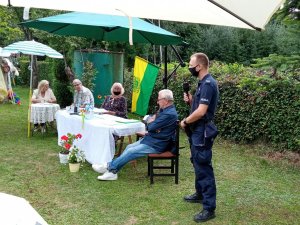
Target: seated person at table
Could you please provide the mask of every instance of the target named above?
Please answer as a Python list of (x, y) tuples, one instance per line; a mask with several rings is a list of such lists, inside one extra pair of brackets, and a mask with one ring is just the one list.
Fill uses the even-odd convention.
[(92, 166), (94, 170), (99, 173), (105, 173), (101, 176), (98, 176), (97, 180), (117, 180), (117, 172), (127, 163), (137, 158), (145, 156), (152, 153), (161, 153), (167, 150), (167, 146), (172, 142), (176, 131), (177, 121), (178, 117), (177, 112), (173, 103), (173, 92), (167, 89), (159, 91), (157, 102), (159, 105), (159, 111), (157, 115), (152, 117), (148, 121), (148, 131), (143, 138), (136, 142), (128, 145), (120, 156), (114, 159), (110, 162), (100, 165), (93, 164)]
[[(34, 90), (33, 93), (31, 100), (32, 103), (56, 103), (56, 98), (53, 93), (53, 92), (49, 87), (49, 82), (46, 80), (41, 80), (38, 85), (38, 89)], [(41, 123), (42, 132), (46, 131), (45, 130), (45, 123)], [(34, 124), (34, 131), (37, 131), (38, 129), (38, 124)]]
[(123, 96), (124, 92), (124, 89), (121, 83), (117, 83), (117, 82), (113, 84), (111, 88), (111, 95), (106, 97), (103, 103), (102, 104), (101, 108), (103, 108), (108, 111), (104, 113), (108, 114), (113, 115), (125, 118), (127, 118), (127, 101), (125, 97)]
[(89, 105), (92, 107), (94, 107), (94, 98), (92, 92), (87, 88), (83, 86), (81, 81), (78, 79), (74, 79), (72, 83), (75, 90), (73, 104), (74, 102), (74, 107), (79, 107), (83, 108), (87, 105)]

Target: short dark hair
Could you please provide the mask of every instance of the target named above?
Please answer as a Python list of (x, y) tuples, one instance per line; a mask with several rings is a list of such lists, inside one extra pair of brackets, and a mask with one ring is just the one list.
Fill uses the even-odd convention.
[(209, 60), (206, 54), (202, 53), (196, 53), (192, 55), (192, 57), (196, 57), (197, 63), (201, 64), (202, 65), (207, 68), (209, 67)]

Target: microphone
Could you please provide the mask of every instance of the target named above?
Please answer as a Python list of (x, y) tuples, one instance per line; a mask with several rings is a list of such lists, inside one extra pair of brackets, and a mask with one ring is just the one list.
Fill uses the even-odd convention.
[(184, 82), (183, 84), (183, 88), (184, 92), (188, 95), (188, 93), (190, 90), (190, 84), (188, 82)]
[[(185, 92), (188, 98), (188, 100), (190, 100), (189, 97), (190, 86), (189, 82), (184, 82), (183, 84), (183, 88), (184, 94)], [(188, 104), (189, 104), (189, 102), (185, 102)]]

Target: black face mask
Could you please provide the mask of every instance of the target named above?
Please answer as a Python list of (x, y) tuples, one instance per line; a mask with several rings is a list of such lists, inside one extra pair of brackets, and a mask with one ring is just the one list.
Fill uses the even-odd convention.
[(113, 91), (114, 95), (120, 95), (122, 93), (120, 92), (114, 92)]
[(196, 66), (192, 68), (189, 68), (189, 70), (192, 76), (197, 77), (198, 77), (199, 73), (199, 71), (196, 71), (196, 67), (198, 66)]

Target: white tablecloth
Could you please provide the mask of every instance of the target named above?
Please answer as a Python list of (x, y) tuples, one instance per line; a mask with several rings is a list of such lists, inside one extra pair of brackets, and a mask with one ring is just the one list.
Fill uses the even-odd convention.
[(56, 118), (58, 134), (58, 143), (60, 146), (60, 137), (67, 134), (67, 133), (78, 134), (78, 133), (82, 134), (82, 138), (74, 142), (75, 145), (82, 149), (85, 153), (86, 159), (89, 163), (94, 164), (100, 164), (111, 161), (113, 159), (115, 152), (115, 144), (113, 135), (124, 136), (135, 134), (137, 132), (141, 132), (145, 131), (145, 126), (142, 122), (125, 119), (118, 117), (105, 114), (100, 115), (94, 114), (94, 117), (91, 119), (85, 119), (83, 124), (82, 121), (82, 117), (78, 115), (71, 115), (65, 110), (59, 110), (56, 114)]
[(0, 224), (3, 225), (49, 225), (30, 204), (28, 201), (23, 198), (0, 192)]
[(55, 117), (55, 113), (60, 109), (60, 106), (58, 104), (46, 103), (37, 103), (35, 104), (31, 104), (31, 113), (30, 122), (35, 123), (42, 123), (54, 121)]

